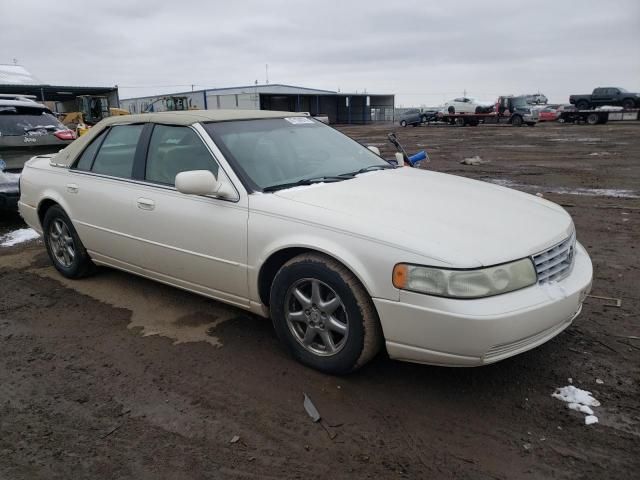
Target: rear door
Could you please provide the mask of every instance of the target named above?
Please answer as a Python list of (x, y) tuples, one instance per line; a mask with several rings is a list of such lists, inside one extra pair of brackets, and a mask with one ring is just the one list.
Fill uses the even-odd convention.
[(141, 241), (142, 251), (137, 264), (161, 279), (238, 305), (247, 305), (248, 290), (247, 277), (247, 233), (248, 211), (246, 195), (232, 200), (216, 198), (211, 196), (185, 195), (175, 190), (175, 177), (179, 172), (193, 170), (211, 170), (217, 178), (228, 177), (197, 130), (191, 127), (158, 124), (153, 127), (144, 164), (136, 165), (137, 175), (142, 181), (126, 207), (132, 211), (132, 235)]
[(145, 124), (131, 124), (129, 125), (116, 125), (106, 130), (86, 147), (71, 170), (64, 192), (70, 207), (70, 215), (82, 241), (94, 258), (112, 263), (116, 260), (120, 266), (136, 265), (139, 259), (141, 250), (140, 243), (132, 236), (135, 219), (133, 212), (134, 204), (132, 199), (136, 197), (139, 187), (132, 179), (133, 167), (138, 145), (144, 143)]

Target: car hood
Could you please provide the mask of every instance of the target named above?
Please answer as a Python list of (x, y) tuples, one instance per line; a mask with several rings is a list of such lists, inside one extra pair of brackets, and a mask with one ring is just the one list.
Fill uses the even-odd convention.
[(424, 256), (426, 261), (463, 268), (497, 264), (525, 257), (539, 252), (568, 237), (574, 229), (571, 217), (559, 206), (538, 197), (488, 183), (457, 176), (406, 167), (358, 175), (355, 179), (282, 190), (274, 194), (282, 201), (305, 205), (312, 208), (286, 208), (290, 215), (298, 216), (306, 222), (311, 222), (383, 243)]

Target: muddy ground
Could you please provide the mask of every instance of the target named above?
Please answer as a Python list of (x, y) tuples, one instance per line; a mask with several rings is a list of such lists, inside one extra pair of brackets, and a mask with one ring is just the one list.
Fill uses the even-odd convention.
[[(485, 180), (501, 182), (563, 204), (575, 219), (579, 239), (591, 253), (595, 269), (593, 295), (622, 299), (620, 308), (607, 306), (611, 301), (588, 297), (582, 314), (566, 332), (535, 350), (491, 366), (471, 369), (452, 369), (406, 364), (380, 357), (361, 371), (346, 377), (328, 377), (297, 364), (280, 349), (269, 322), (221, 304), (106, 268), (92, 278), (79, 281), (63, 280), (50, 266), (41, 241), (0, 249), (0, 479), (90, 479), (309, 478), (603, 479), (633, 478), (640, 467), (640, 407), (638, 381), (640, 377), (640, 125), (581, 126), (541, 125), (534, 128), (513, 128), (506, 126), (396, 128), (409, 151), (426, 148), (432, 160), (428, 168)], [(582, 416), (551, 396), (555, 388), (568, 385), (568, 381), (591, 392), (603, 405), (595, 409), (600, 422), (587, 427)], [(342, 128), (361, 142), (379, 145), (390, 156), (384, 137), (392, 126)], [(312, 423), (303, 407), (303, 391), (309, 395), (325, 419), (323, 425)], [(3, 216), (0, 233), (20, 227), (19, 218)], [(460, 165), (461, 159), (478, 155), (487, 163), (477, 166)], [(430, 205), (415, 205), (416, 218)]]

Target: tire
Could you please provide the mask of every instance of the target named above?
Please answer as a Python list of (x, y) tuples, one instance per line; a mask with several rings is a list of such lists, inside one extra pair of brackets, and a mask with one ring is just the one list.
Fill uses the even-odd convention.
[(277, 336), (295, 359), (308, 366), (326, 373), (335, 374), (345, 374), (356, 370), (372, 359), (379, 351), (383, 343), (382, 331), (376, 310), (370, 297), (358, 279), (345, 267), (334, 259), (321, 254), (310, 253), (298, 256), (287, 262), (276, 274), (270, 292), (271, 317)]
[(405, 127), (407, 126), (407, 124), (406, 120), (401, 120), (400, 122), (400, 126)]
[(631, 109), (635, 108), (635, 103), (633, 99), (632, 98), (628, 98), (623, 100), (622, 105), (624, 109)]
[(512, 125), (517, 127), (521, 127), (523, 123), (523, 118), (519, 115), (514, 115), (511, 119), (511, 123)]
[(422, 115), (421, 118), (421, 122), (423, 123), (427, 123), (428, 119), (426, 115)]
[(585, 100), (581, 100), (576, 103), (576, 108), (579, 110), (586, 110), (590, 109), (590, 103)]
[(461, 127), (465, 126), (466, 122), (464, 118), (460, 117), (458, 117), (454, 119), (454, 121), (455, 125)]
[(95, 270), (95, 266), (88, 255), (70, 219), (60, 206), (54, 205), (49, 208), (45, 215), (43, 223), (44, 240), (47, 252), (55, 268), (64, 276), (72, 279), (85, 277), (91, 274)]
[(595, 113), (590, 113), (586, 118), (586, 123), (590, 125), (597, 125), (599, 122), (600, 124), (600, 118), (599, 114)]
[(449, 114), (455, 114), (455, 107), (453, 106), (449, 106), (447, 110)]

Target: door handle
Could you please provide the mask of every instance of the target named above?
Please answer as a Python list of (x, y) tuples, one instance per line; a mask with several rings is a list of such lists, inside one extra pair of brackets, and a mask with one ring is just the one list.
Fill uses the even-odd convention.
[(153, 200), (145, 198), (138, 198), (137, 201), (138, 208), (145, 210), (153, 210), (155, 207), (155, 203)]
[(77, 184), (69, 183), (71, 184), (66, 184), (66, 190), (70, 193), (78, 193), (78, 191), (79, 189)]

